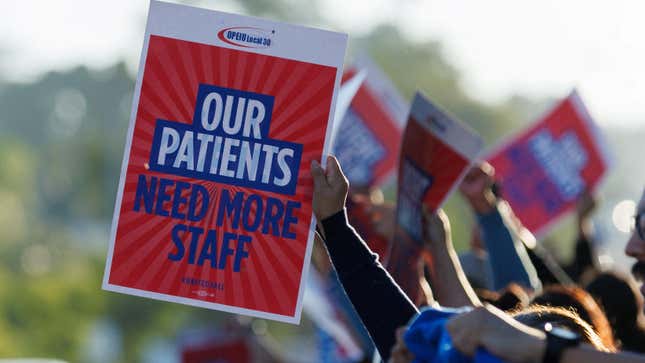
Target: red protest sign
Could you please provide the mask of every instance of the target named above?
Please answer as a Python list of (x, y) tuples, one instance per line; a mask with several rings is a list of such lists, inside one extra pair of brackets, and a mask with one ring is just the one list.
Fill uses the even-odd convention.
[[(346, 44), (346, 35), (178, 5), (152, 1), (150, 10), (114, 217), (103, 286), (107, 290), (295, 323), (299, 321), (304, 282), (313, 243), (312, 182), (309, 172), (309, 163), (327, 153), (327, 137)], [(327, 44), (323, 50), (316, 44)]]
[[(413, 102), (403, 137), (399, 166), (396, 217), (397, 226), (394, 240), (397, 245), (392, 247), (388, 268), (395, 278), (403, 271), (417, 272), (412, 268), (418, 258), (422, 244), (422, 210), (423, 206), (432, 211), (438, 209), (451, 192), (455, 189), (471, 164), (483, 147), (483, 141), (475, 132), (433, 104), (418, 92)], [(415, 293), (406, 290), (412, 300), (416, 299)], [(407, 281), (416, 281), (414, 279), (402, 278)]]
[(488, 161), (495, 167), (496, 177), (501, 183), (504, 196), (526, 228), (538, 235), (544, 234), (552, 224), (574, 207), (577, 199), (585, 189), (594, 189), (606, 172), (609, 165), (603, 139), (578, 94), (574, 91), (534, 124), (499, 147), (488, 157)]
[(421, 241), (421, 209), (423, 204), (430, 210), (437, 210), (464, 175), (468, 167), (482, 149), (483, 141), (475, 132), (433, 104), (418, 92), (413, 102), (407, 126), (404, 132), (399, 165), (397, 209), (397, 223), (409, 238), (415, 241)]
[(391, 83), (378, 67), (367, 59), (362, 59), (355, 66), (344, 71), (343, 82), (350, 80), (361, 70), (366, 71), (366, 78), (354, 96), (349, 108), (340, 124), (334, 146), (334, 154), (338, 159), (351, 184), (357, 186), (379, 186), (391, 176), (395, 169), (398, 160), (404, 115), (400, 110), (408, 107)]

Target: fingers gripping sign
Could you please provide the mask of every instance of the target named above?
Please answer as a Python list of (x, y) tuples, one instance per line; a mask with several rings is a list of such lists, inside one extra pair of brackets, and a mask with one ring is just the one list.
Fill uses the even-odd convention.
[(451, 233), (449, 220), (448, 217), (442, 209), (439, 209), (433, 213), (425, 206), (423, 208), (423, 218), (424, 226), (423, 230), (424, 244), (429, 247), (445, 245), (450, 242), (450, 237)]
[(485, 214), (489, 212), (494, 204), (496, 199), (492, 192), (491, 188), (494, 182), (494, 168), (486, 162), (480, 164), (471, 168), (460, 185), (459, 189), (461, 193), (475, 211), (479, 213)]
[(328, 156), (326, 169), (323, 169), (321, 165), (315, 159), (311, 164), (311, 173), (314, 182), (313, 209), (316, 216), (319, 221), (328, 218), (344, 208), (348, 192), (349, 184), (337, 160), (334, 156)]

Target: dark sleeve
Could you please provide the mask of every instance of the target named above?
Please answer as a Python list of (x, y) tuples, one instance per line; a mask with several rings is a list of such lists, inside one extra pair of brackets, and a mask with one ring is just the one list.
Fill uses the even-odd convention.
[(384, 362), (389, 359), (391, 349), (395, 342), (395, 332), (398, 327), (406, 325), (412, 317), (419, 313), (414, 305), (378, 261), (378, 256), (370, 251), (366, 244), (349, 224), (344, 209), (321, 221), (325, 235), (325, 244), (344, 290), (369, 333)]

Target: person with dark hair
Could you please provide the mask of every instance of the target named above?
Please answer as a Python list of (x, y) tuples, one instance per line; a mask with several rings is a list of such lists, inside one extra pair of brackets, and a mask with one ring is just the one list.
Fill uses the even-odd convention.
[[(336, 159), (330, 156), (327, 160), (327, 168), (323, 169), (318, 162), (312, 162), (311, 171), (314, 182), (313, 210), (320, 223), (320, 232), (344, 289), (370, 335), (383, 359), (388, 360), (392, 348), (395, 344), (395, 332), (398, 327), (406, 325), (410, 319), (418, 314), (418, 310), (378, 261), (378, 256), (372, 253), (365, 243), (348, 223), (345, 208), (348, 187), (348, 183)], [(438, 300), (445, 301), (450, 305), (461, 305), (482, 306), (464, 276), (450, 240), (450, 231), (446, 216), (439, 212), (426, 217), (425, 234), (432, 244), (436, 244), (432, 249), (443, 257), (436, 260), (445, 262), (445, 266), (435, 266), (437, 275), (447, 280), (437, 291)], [(429, 306), (436, 306), (436, 302), (430, 301)]]
[[(490, 307), (485, 307), (463, 314), (451, 319), (447, 325), (453, 339), (453, 344), (462, 352), (472, 355), (476, 348), (482, 347), (496, 355), (512, 362), (537, 362), (544, 361), (544, 357), (549, 351), (549, 336), (543, 332), (518, 323), (509, 316), (498, 310)], [(633, 257), (637, 260), (632, 269), (632, 273), (636, 278), (641, 280), (645, 279), (645, 190), (638, 204), (634, 222), (634, 228), (625, 248), (626, 255)], [(559, 361), (563, 363), (575, 362), (602, 363), (645, 362), (645, 355), (628, 353), (608, 354), (591, 350), (584, 346), (578, 347), (572, 345), (559, 350)], [(624, 296), (615, 296), (611, 294), (606, 300), (607, 306), (611, 306), (612, 302), (616, 299), (620, 301), (635, 301), (626, 289)], [(604, 293), (608, 293), (609, 289), (599, 284), (597, 288)], [(638, 324), (640, 314), (631, 315), (634, 319), (634, 324)], [(641, 285), (640, 293), (645, 296), (645, 285)], [(636, 303), (637, 309), (642, 312), (643, 306)], [(621, 311), (620, 307), (614, 311)]]
[(593, 327), (604, 345), (610, 349), (615, 350), (615, 342), (611, 327), (608, 320), (603, 311), (591, 295), (581, 288), (576, 286), (549, 285), (538, 295), (533, 299), (532, 304), (563, 308), (574, 312), (584, 321)]
[(615, 271), (599, 273), (585, 288), (597, 301), (604, 309), (620, 349), (630, 351), (645, 353), (645, 318), (643, 315), (643, 297), (639, 294), (634, 282), (627, 276)]
[(576, 333), (581, 337), (583, 341), (593, 346), (600, 351), (612, 352), (616, 350), (612, 340), (607, 341), (607, 339), (600, 336), (595, 328), (591, 324), (586, 321), (575, 311), (562, 306), (553, 306), (534, 304), (525, 308), (508, 313), (517, 321), (535, 328), (541, 328), (547, 323)]
[(515, 310), (527, 307), (530, 302), (529, 294), (520, 286), (516, 284), (510, 284), (506, 287), (498, 292), (494, 292), (489, 290), (477, 289), (476, 292), (481, 301), (489, 303), (504, 311), (508, 311)]
[[(592, 326), (580, 318), (577, 314), (570, 310), (564, 308), (547, 306), (533, 305), (527, 308), (518, 309), (514, 311), (508, 312), (509, 316), (518, 322), (532, 328), (541, 329), (547, 324), (552, 327), (572, 332), (579, 336), (582, 343), (588, 344), (598, 351), (605, 352), (615, 352), (614, 347), (605, 345)], [(406, 345), (404, 335), (407, 329), (401, 328), (396, 331), (397, 341), (392, 350), (390, 363), (409, 363), (413, 362), (415, 357)]]
[(591, 345), (583, 344), (559, 331), (550, 323), (546, 324), (544, 329), (534, 328), (520, 322), (498, 309), (489, 305), (480, 307), (453, 317), (447, 322), (446, 327), (452, 338), (453, 345), (461, 352), (469, 356), (473, 356), (476, 350), (482, 348), (508, 362), (517, 363), (538, 363), (542, 362), (561, 363), (645, 363), (645, 355), (623, 352), (618, 353), (602, 351)]

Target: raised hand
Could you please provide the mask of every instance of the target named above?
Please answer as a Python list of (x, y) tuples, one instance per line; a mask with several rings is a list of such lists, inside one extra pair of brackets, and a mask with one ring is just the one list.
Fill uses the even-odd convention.
[(323, 169), (317, 161), (313, 160), (311, 164), (311, 173), (314, 182), (313, 205), (313, 210), (319, 222), (333, 215), (344, 208), (348, 192), (349, 184), (336, 158), (332, 156), (327, 156), (327, 168)]
[(494, 169), (490, 164), (483, 162), (478, 165), (471, 168), (460, 185), (459, 189), (461, 193), (475, 211), (483, 214), (487, 213), (493, 208), (495, 201), (495, 196), (493, 195), (491, 187), (494, 181)]
[(435, 248), (444, 248), (451, 245), (451, 233), (449, 219), (442, 209), (438, 209), (434, 214), (427, 210), (424, 205), (423, 216), (423, 230), (424, 244), (426, 248), (434, 249)]

